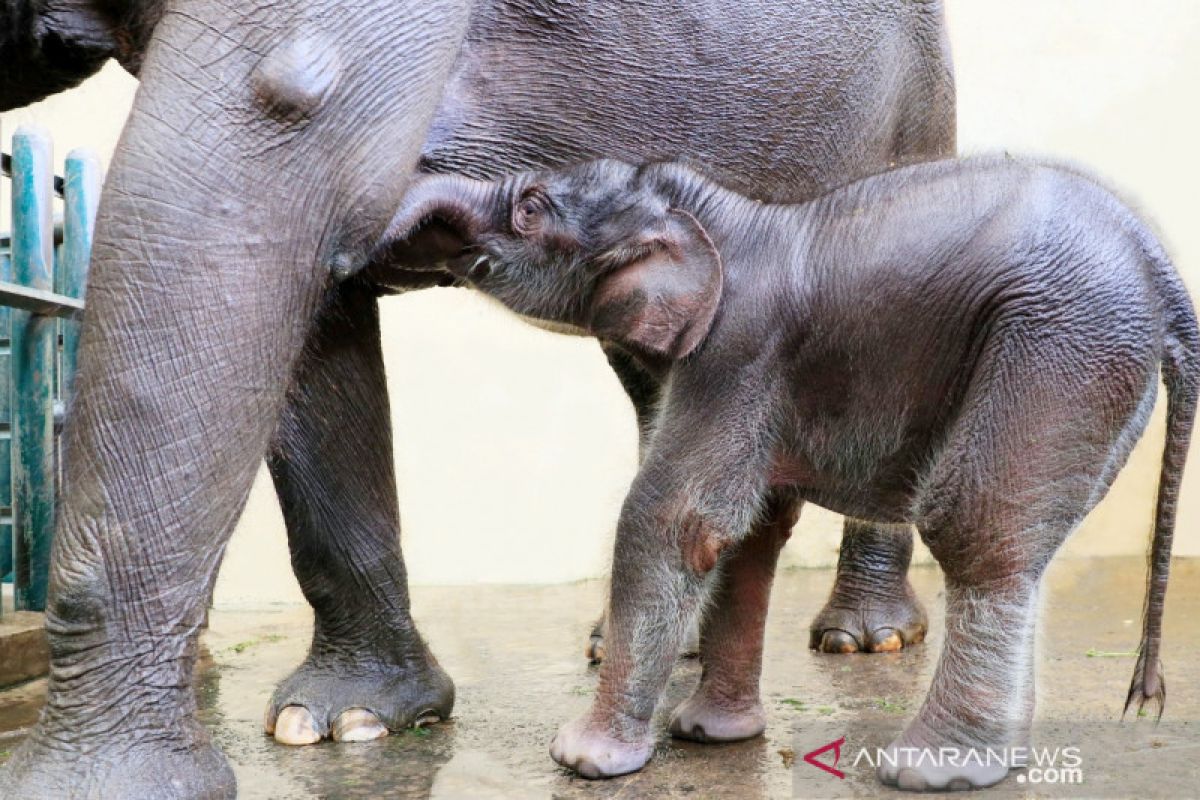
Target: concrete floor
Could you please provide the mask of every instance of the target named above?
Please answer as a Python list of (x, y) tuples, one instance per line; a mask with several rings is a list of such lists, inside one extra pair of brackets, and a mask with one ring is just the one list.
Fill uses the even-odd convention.
[[(808, 618), (820, 607), (832, 579), (831, 571), (807, 570), (781, 573), (773, 595), (763, 682), (769, 722), (765, 737), (735, 745), (694, 745), (662, 739), (653, 762), (639, 774), (600, 783), (574, 778), (551, 763), (546, 747), (558, 724), (587, 708), (597, 675), (581, 658), (587, 627), (599, 607), (603, 588), (598, 582), (539, 588), (457, 587), (414, 589), (414, 608), (422, 630), (459, 689), (453, 721), (371, 743), (285, 748), (261, 734), (262, 712), (274, 685), (303, 658), (311, 626), (307, 608), (214, 611), (204, 643), (209, 655), (198, 686), (205, 721), (234, 766), (243, 798), (509, 798), (732, 798), (845, 797), (895, 794), (876, 785), (868, 768), (847, 769), (848, 753), (840, 765), (848, 774), (842, 782), (803, 762), (802, 754), (840, 735), (884, 745), (919, 706), (942, 642), (941, 575), (930, 567), (913, 572), (914, 585), (932, 615), (928, 643), (898, 653), (866, 656), (822, 656), (806, 650)], [(1200, 561), (1175, 560), (1168, 603), (1163, 657), (1170, 690), (1166, 716), (1157, 728), (1147, 718), (1116, 725), (1135, 662), (1126, 653), (1137, 644), (1144, 587), (1144, 565), (1134, 558), (1057, 563), (1048, 580), (1039, 653), (1039, 745), (1084, 747), (1084, 786), (1033, 785), (1018, 773), (980, 797), (1200, 797), (1200, 661), (1193, 654), (1200, 637)], [(0, 762), (36, 717), (44, 682), (38, 681), (0, 695)], [(685, 697), (698, 677), (697, 663), (685, 660), (677, 668), (661, 715)]]

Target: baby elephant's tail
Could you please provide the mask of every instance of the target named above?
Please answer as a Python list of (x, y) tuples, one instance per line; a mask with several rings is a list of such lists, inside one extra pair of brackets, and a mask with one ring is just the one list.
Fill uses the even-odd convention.
[(1178, 276), (1164, 257), (1158, 260), (1158, 282), (1166, 318), (1165, 349), (1160, 369), (1168, 396), (1165, 446), (1162, 458), (1152, 542), (1149, 554), (1149, 578), (1143, 617), (1143, 629), (1139, 653), (1124, 712), (1136, 705), (1139, 714), (1148, 702), (1157, 707), (1157, 716), (1161, 717), (1165, 701), (1165, 683), (1160, 655), (1163, 614), (1180, 486), (1192, 432), (1200, 384), (1200, 333), (1192, 303)]

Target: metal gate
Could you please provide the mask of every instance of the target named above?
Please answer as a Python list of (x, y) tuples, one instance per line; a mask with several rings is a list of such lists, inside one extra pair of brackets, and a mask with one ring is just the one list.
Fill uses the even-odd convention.
[[(38, 128), (19, 128), (13, 136), (11, 158), (5, 154), (0, 168), (12, 181), (12, 233), (0, 234), (0, 579), (12, 584), (15, 610), (44, 611), (60, 474), (58, 433), (71, 394), (87, 271), (102, 177), (98, 159), (88, 150), (75, 150), (67, 157), (63, 178), (54, 177), (51, 139)], [(61, 221), (57, 222), (54, 207), (62, 199)]]

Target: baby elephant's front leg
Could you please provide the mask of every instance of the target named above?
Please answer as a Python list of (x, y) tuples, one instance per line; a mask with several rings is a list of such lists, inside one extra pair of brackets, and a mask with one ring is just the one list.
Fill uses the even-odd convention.
[(646, 764), (653, 751), (656, 737), (649, 723), (691, 623), (701, 607), (707, 576), (731, 538), (724, 529), (695, 511), (665, 508), (634, 488), (622, 514), (615, 547), (609, 615), (608, 653), (601, 668), (598, 690), (591, 710), (561, 728), (551, 745), (552, 758), (588, 778), (610, 777), (636, 771)]

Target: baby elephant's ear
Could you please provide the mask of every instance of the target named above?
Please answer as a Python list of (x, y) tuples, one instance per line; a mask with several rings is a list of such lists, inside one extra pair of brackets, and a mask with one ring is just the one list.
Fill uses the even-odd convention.
[(495, 187), (491, 184), (455, 175), (431, 175), (419, 178), (413, 182), (378, 245), (375, 260), (411, 269), (430, 268), (457, 255), (480, 234), (492, 227), (495, 210)]
[(672, 209), (668, 214), (664, 233), (658, 233), (643, 247), (638, 248), (639, 255), (603, 278), (593, 297), (588, 328), (596, 335), (653, 355), (676, 359), (683, 358), (696, 349), (711, 327), (722, 292), (722, 265), (721, 258), (710, 237), (695, 217), (686, 211)]

